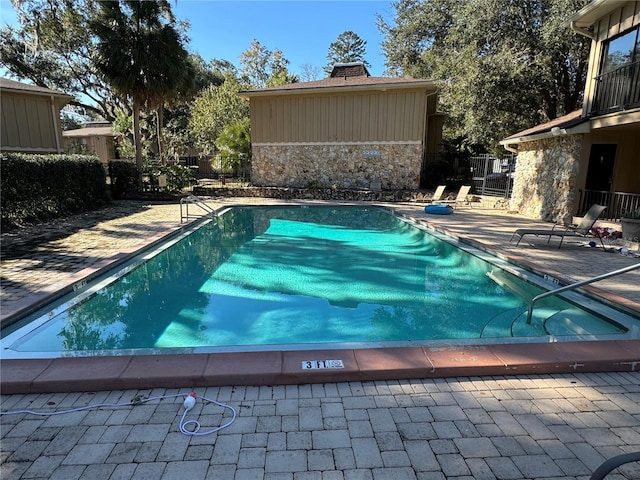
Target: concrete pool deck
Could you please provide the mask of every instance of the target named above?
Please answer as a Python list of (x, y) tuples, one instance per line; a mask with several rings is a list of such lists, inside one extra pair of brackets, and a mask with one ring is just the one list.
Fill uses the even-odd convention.
[[(284, 360), (247, 354), (245, 366), (236, 364), (240, 357), (218, 363), (218, 373), (226, 368), (241, 371), (256, 383), (242, 385), (240, 376), (217, 377), (226, 383), (195, 388), (199, 396), (232, 405), (239, 412), (235, 423), (213, 435), (186, 437), (179, 432), (183, 396), (120, 408), (98, 408), (50, 417), (22, 414), (0, 416), (0, 479), (115, 479), (332, 480), (520, 479), (529, 478), (587, 479), (602, 462), (615, 455), (640, 451), (640, 375), (631, 363), (624, 372), (586, 372), (585, 365), (575, 364), (571, 373), (516, 370), (499, 373), (472, 360), (479, 349), (442, 350), (440, 367), (451, 366), (447, 378), (431, 377), (402, 352), (388, 351), (385, 368), (413, 368), (414, 377), (405, 380), (360, 378), (351, 380), (307, 375), (302, 385), (265, 384), (261, 372)], [(124, 202), (114, 204), (109, 210), (11, 234), (2, 233), (2, 318), (80, 279), (180, 225), (178, 206)], [(160, 369), (151, 358), (131, 366), (122, 357), (114, 363), (92, 357), (82, 369), (69, 358), (43, 368), (10, 362), (1, 362), (2, 411), (31, 410), (53, 412), (103, 403), (131, 402), (136, 399), (188, 393), (192, 386), (193, 371), (215, 373), (207, 359), (194, 362), (175, 357)], [(392, 206), (417, 218), (436, 224), (454, 234), (475, 239), (504, 255), (533, 265), (539, 270), (580, 280), (635, 263), (639, 259), (569, 244), (559, 250), (536, 238), (515, 248), (507, 243), (513, 229), (540, 224), (502, 211), (464, 208), (445, 218), (427, 217), (418, 203)], [(598, 284), (606, 295), (636, 309), (640, 303), (640, 272), (634, 271)], [(580, 357), (639, 358), (640, 348), (636, 341), (585, 344)], [(200, 420), (205, 431), (229, 420), (229, 414), (200, 401), (187, 417)], [(534, 366), (544, 364), (541, 350), (531, 344), (511, 353)], [(640, 479), (640, 463), (618, 468), (615, 478)], [(138, 379), (152, 376), (166, 384), (156, 389), (141, 389)], [(61, 393), (10, 394), (9, 386), (25, 386), (34, 392), (65, 391)], [(128, 370), (129, 385), (118, 383), (116, 373)], [(546, 352), (543, 357), (565, 362), (560, 352)], [(295, 355), (287, 360), (299, 367)], [(366, 366), (368, 353), (359, 360)]]

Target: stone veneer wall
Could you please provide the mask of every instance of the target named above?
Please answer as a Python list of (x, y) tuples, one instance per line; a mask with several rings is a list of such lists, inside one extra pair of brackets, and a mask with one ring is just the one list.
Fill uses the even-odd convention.
[(547, 221), (555, 221), (561, 219), (570, 221), (574, 212), (575, 201), (578, 190), (577, 185), (582, 135), (572, 135), (539, 140), (520, 144), (519, 148), (512, 196), (510, 204), (510, 208), (526, 216)]
[(318, 187), (330, 187), (342, 189), (419, 189), (422, 154), (422, 145), (418, 143), (404, 144), (302, 144), (256, 145), (252, 146), (252, 160), (251, 183), (257, 186), (304, 187), (311, 185)]

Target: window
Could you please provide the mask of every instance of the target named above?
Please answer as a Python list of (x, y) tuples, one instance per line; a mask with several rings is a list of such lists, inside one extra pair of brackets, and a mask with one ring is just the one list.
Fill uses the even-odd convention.
[(639, 35), (640, 27), (636, 27), (620, 36), (613, 39), (606, 45), (603, 63), (602, 73), (608, 73), (618, 68), (635, 62), (640, 60), (640, 40)]

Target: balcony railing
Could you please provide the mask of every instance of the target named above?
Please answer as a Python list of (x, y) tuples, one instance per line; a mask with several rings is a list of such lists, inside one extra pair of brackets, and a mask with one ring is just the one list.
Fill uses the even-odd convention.
[(625, 110), (636, 107), (640, 107), (640, 62), (634, 62), (615, 69), (596, 77), (596, 97), (590, 113), (600, 114)]
[(595, 100), (592, 109), (592, 113), (597, 114), (601, 114), (630, 109), (631, 108), (640, 107), (640, 62), (634, 62), (620, 67), (601, 75), (596, 78), (597, 83)]
[(599, 218), (606, 220), (618, 221), (626, 212), (640, 208), (640, 194), (621, 192), (613, 192), (603, 191), (585, 190), (581, 195), (580, 207), (577, 216), (583, 216), (588, 209), (595, 203), (607, 206), (607, 208)]

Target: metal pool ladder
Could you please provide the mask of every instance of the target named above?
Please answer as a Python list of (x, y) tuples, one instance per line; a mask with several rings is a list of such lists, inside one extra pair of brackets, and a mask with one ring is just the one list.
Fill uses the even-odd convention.
[(640, 267), (640, 263), (632, 265), (588, 279), (581, 281), (553, 290), (548, 291), (534, 297), (529, 304), (526, 322), (527, 324), (531, 323), (534, 305), (538, 300), (570, 290), (601, 280), (627, 272)]
[(215, 210), (205, 203), (200, 197), (193, 195), (180, 199), (180, 205), (181, 223), (184, 221), (188, 221), (190, 217), (189, 212), (189, 204), (193, 204), (197, 206), (205, 212), (204, 216), (210, 215), (212, 216), (216, 216)]

